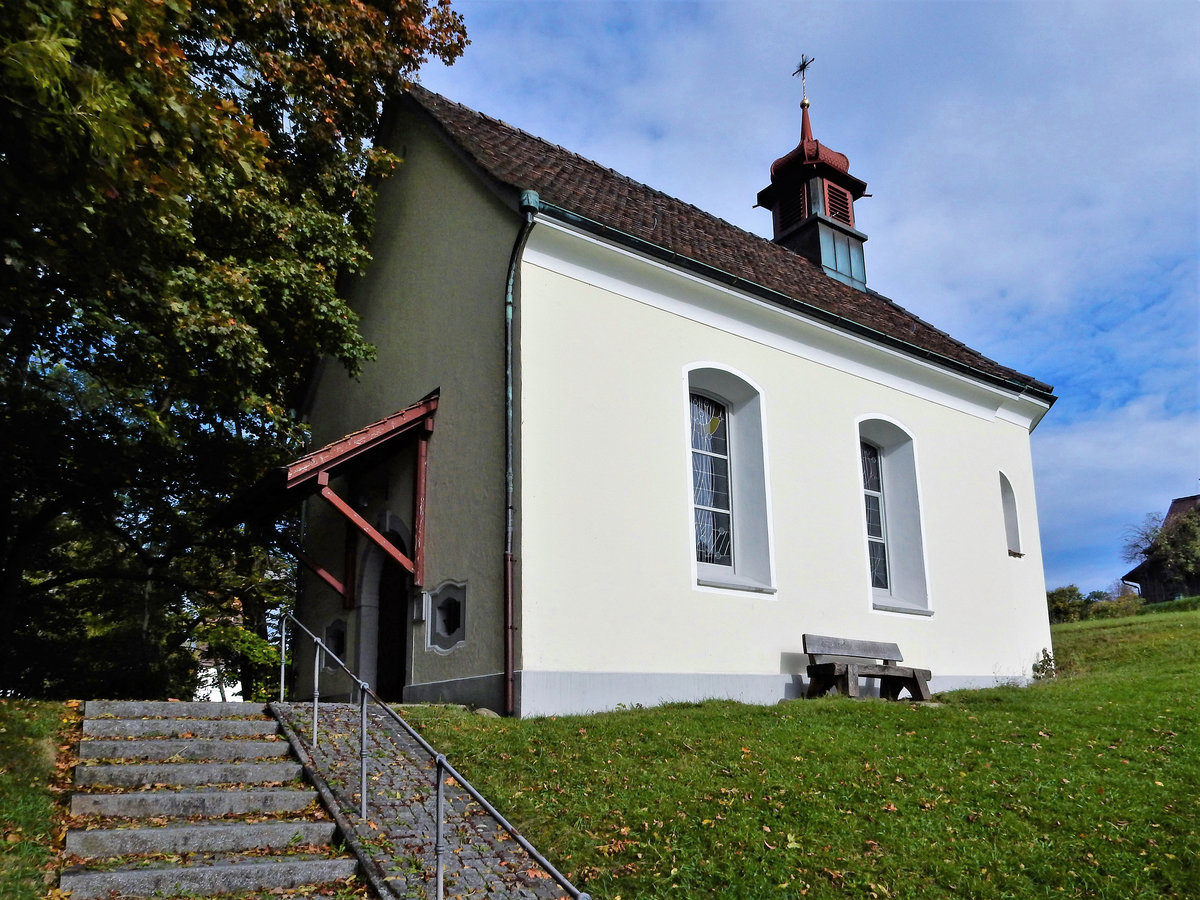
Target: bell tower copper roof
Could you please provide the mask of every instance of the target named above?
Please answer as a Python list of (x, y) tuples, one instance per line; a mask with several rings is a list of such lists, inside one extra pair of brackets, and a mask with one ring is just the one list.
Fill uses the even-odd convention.
[(847, 156), (831, 149), (814, 139), (809, 110), (810, 102), (806, 96), (801, 102), (802, 112), (802, 125), (800, 142), (796, 148), (774, 162), (771, 167), (771, 179), (773, 183), (785, 179), (794, 167), (822, 163), (847, 175), (849, 170), (849, 161)]

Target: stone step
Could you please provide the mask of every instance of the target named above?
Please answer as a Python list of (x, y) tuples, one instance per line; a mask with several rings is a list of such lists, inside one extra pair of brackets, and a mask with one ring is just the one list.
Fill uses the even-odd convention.
[(127, 701), (85, 701), (83, 715), (87, 718), (107, 716), (121, 718), (138, 718), (151, 717), (213, 719), (225, 717), (264, 718), (264, 704), (228, 702)]
[(306, 808), (317, 799), (317, 792), (308, 790), (257, 790), (226, 789), (218, 790), (137, 792), (133, 793), (74, 794), (71, 799), (71, 815), (142, 817), (160, 816), (173, 817), (243, 815), (257, 813), (298, 812)]
[(120, 787), (137, 787), (156, 784), (180, 785), (257, 784), (294, 781), (300, 777), (301, 765), (297, 762), (276, 762), (270, 763), (252, 762), (232, 763), (167, 763), (79, 765), (75, 767), (75, 783), (80, 786), (101, 785)]
[(84, 719), (83, 724), (83, 733), (86, 738), (156, 737), (175, 738), (187, 735), (202, 739), (267, 737), (277, 733), (278, 724), (272, 719), (217, 719), (106, 718), (102, 719)]
[(159, 760), (246, 760), (283, 757), (290, 755), (290, 745), (285, 741), (226, 740), (214, 739), (179, 739), (167, 740), (151, 739), (130, 741), (98, 739), (80, 741), (79, 748), (79, 758)]
[(298, 845), (321, 845), (331, 843), (336, 826), (331, 822), (283, 821), (250, 824), (240, 823), (211, 823), (195, 825), (169, 825), (156, 827), (80, 830), (69, 831), (66, 835), (65, 852), (71, 855), (90, 858), (163, 853), (222, 853), (261, 849), (281, 849)]
[(116, 890), (122, 897), (177, 896), (202, 896), (247, 891), (297, 888), (303, 885), (318, 884), (345, 879), (357, 873), (358, 863), (354, 858), (324, 859), (299, 859), (285, 857), (277, 859), (225, 860), (191, 866), (145, 867), (98, 872), (92, 871), (64, 872), (60, 880), (60, 891), (70, 891), (71, 900), (90, 900), (109, 897)]

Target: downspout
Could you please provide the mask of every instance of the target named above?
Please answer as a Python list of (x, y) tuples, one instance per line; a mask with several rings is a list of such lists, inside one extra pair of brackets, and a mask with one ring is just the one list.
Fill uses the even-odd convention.
[(507, 276), (505, 300), (505, 384), (506, 388), (505, 411), (506, 418), (505, 435), (506, 521), (504, 560), (504, 640), (505, 716), (515, 715), (515, 621), (514, 598), (515, 469), (514, 382), (514, 293), (517, 270), (540, 203), (537, 192), (526, 190), (520, 194), (520, 208), (524, 219), (511, 255)]

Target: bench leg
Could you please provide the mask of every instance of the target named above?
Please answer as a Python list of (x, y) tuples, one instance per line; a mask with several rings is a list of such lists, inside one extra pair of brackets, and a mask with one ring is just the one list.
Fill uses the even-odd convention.
[(925, 678), (920, 675), (915, 674), (909, 681), (909, 686), (910, 693), (913, 699), (919, 701), (931, 701), (931, 695)]
[(833, 679), (827, 677), (815, 676), (810, 676), (806, 694), (806, 699), (812, 699), (821, 696), (830, 690), (834, 685)]
[(913, 701), (931, 701), (931, 695), (926, 680), (920, 675), (914, 674), (910, 676), (902, 676), (896, 675), (880, 677), (880, 694), (882, 698), (890, 700), (898, 700), (902, 690), (907, 689)]
[(857, 699), (860, 695), (858, 667), (852, 664), (847, 664), (845, 674), (839, 677), (838, 684), (839, 692), (844, 696)]

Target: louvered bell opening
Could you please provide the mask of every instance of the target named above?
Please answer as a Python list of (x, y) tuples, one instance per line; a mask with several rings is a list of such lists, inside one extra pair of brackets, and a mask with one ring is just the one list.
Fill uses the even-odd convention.
[(808, 217), (809, 213), (805, 186), (802, 182), (792, 190), (785, 192), (780, 202), (778, 234), (783, 234)]
[(825, 181), (825, 193), (827, 213), (831, 217), (853, 228), (853, 202), (850, 192), (827, 181)]

